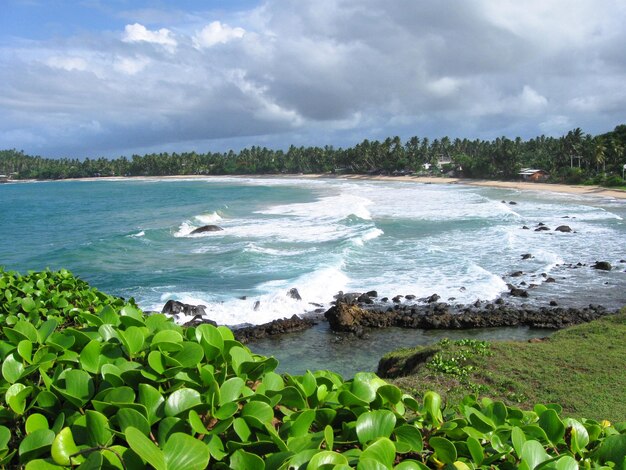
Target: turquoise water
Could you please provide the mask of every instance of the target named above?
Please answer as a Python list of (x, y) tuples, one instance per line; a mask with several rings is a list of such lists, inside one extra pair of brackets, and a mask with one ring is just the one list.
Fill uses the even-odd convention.
[[(0, 267), (19, 271), (66, 268), (106, 293), (135, 298), (144, 310), (160, 310), (169, 298), (206, 306), (209, 317), (223, 324), (260, 323), (313, 310), (316, 303), (327, 307), (337, 292), (377, 290), (380, 295), (412, 294), (422, 298), (436, 293), (453, 304), (495, 299), (507, 291), (506, 282), (536, 284), (524, 302), (540, 306), (554, 299), (562, 306), (582, 306), (593, 302), (614, 308), (626, 305), (626, 244), (626, 202), (620, 200), (453, 185), (426, 185), (414, 183), (293, 178), (212, 178), (187, 180), (160, 179), (47, 182), (0, 185)], [(278, 356), (282, 370), (297, 373), (307, 369), (332, 368), (347, 376), (358, 370), (374, 370), (381, 354), (397, 347), (436, 342), (442, 337), (475, 335), (488, 339), (544, 336), (546, 332), (523, 329), (503, 329), (468, 332), (426, 332), (394, 329), (372, 332), (369, 341), (340, 340), (322, 324), (311, 330), (249, 345), (256, 352)], [(553, 229), (560, 224), (569, 224), (576, 233), (534, 232), (534, 227), (541, 221)], [(225, 230), (192, 236), (191, 230), (206, 224), (218, 224)], [(597, 260), (607, 260), (616, 267), (612, 272), (596, 271), (589, 266)], [(292, 287), (297, 288), (303, 300), (294, 300), (285, 294)], [(529, 261), (520, 259), (525, 252), (534, 255)], [(520, 277), (509, 277), (515, 271), (524, 271)], [(555, 283), (545, 283), (545, 277), (554, 277)]]
[[(157, 179), (48, 182), (0, 185), (1, 266), (17, 271), (66, 268), (106, 292), (136, 299), (145, 310), (159, 310), (169, 298), (207, 306), (210, 317), (224, 324), (257, 323), (312, 310), (312, 303), (328, 305), (336, 291), (377, 290), (381, 295), (412, 294), (422, 298), (435, 293), (459, 303), (494, 299), (507, 291), (506, 282), (537, 284), (527, 302), (543, 304), (554, 298), (563, 305), (584, 305), (592, 302), (614, 307), (626, 304), (626, 264), (619, 262), (626, 258), (626, 204), (619, 200), (452, 185), (426, 185), (414, 183), (293, 178), (211, 178), (188, 180)], [(609, 260), (616, 268), (610, 273), (596, 271), (587, 266), (572, 270), (565, 264), (591, 264), (597, 260)], [(532, 230), (540, 221), (553, 228), (564, 223), (570, 225), (577, 233), (539, 232)], [(205, 224), (217, 224), (225, 230), (191, 236), (191, 230)], [(294, 286), (303, 298), (299, 302), (285, 295)], [(509, 278), (511, 271), (524, 271), (523, 277)], [(544, 283), (543, 273), (556, 279), (556, 283)], [(533, 253), (531, 260), (520, 260), (523, 253)], [(261, 308), (252, 310), (258, 300)]]

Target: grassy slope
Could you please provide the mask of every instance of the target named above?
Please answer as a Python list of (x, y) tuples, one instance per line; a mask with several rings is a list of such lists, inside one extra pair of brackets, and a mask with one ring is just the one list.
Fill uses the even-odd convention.
[[(476, 367), (465, 378), (437, 372), (421, 363), (412, 368), (410, 375), (390, 380), (405, 390), (418, 394), (429, 389), (437, 390), (449, 400), (456, 401), (469, 392), (528, 408), (537, 403), (558, 403), (563, 407), (565, 416), (626, 421), (626, 308), (620, 314), (557, 332), (547, 340), (539, 343), (515, 342), (492, 342), (490, 348), (491, 356), (470, 355), (465, 364)], [(442, 354), (453, 356), (462, 348), (456, 345), (444, 347)], [(406, 349), (397, 353), (406, 359), (412, 355)], [(413, 351), (425, 353), (424, 348), (417, 348)], [(439, 348), (430, 347), (432, 353)]]

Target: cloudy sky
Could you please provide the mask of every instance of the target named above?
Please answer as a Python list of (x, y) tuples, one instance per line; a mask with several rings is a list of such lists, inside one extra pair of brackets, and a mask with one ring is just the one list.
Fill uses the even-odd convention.
[(530, 138), (541, 134), (558, 136), (577, 126), (594, 135), (626, 122), (626, 4), (625, 0), (434, 0), (189, 0), (167, 1), (127, 0), (0, 0), (0, 149), (14, 148), (42, 156), (97, 157), (161, 151), (220, 151), (258, 145), (285, 149), (289, 144), (350, 146), (365, 139), (383, 139), (388, 136), (494, 138), (498, 136)]

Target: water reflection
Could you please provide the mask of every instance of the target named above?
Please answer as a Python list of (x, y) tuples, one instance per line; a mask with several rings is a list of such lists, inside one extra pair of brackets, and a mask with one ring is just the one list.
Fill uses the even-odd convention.
[(307, 370), (329, 369), (339, 373), (346, 379), (351, 378), (358, 371), (376, 371), (379, 359), (389, 351), (403, 347), (433, 344), (444, 338), (455, 339), (468, 338), (486, 340), (526, 340), (550, 335), (554, 330), (536, 329), (525, 327), (515, 327), (463, 330), (419, 330), (392, 328), (371, 331), (366, 339), (361, 339), (342, 336), (330, 331), (328, 323), (322, 322), (309, 330), (255, 341), (247, 345), (254, 353), (275, 357), (279, 360), (278, 373), (302, 374)]

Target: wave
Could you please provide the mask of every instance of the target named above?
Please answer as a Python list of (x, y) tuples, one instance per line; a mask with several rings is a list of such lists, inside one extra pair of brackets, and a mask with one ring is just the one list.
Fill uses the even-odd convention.
[(217, 210), (216, 212), (210, 212), (205, 214), (197, 215), (194, 218), (198, 221), (205, 225), (208, 224), (214, 224), (219, 222), (223, 220), (223, 219)]
[(340, 194), (333, 196), (322, 197), (312, 202), (278, 205), (265, 209), (256, 212), (265, 215), (277, 215), (294, 217), (309, 220), (313, 220), (326, 221), (330, 220), (337, 221), (345, 219), (352, 215), (356, 216), (364, 220), (371, 220), (372, 216), (368, 208), (373, 203), (370, 199), (345, 192), (341, 192)]

